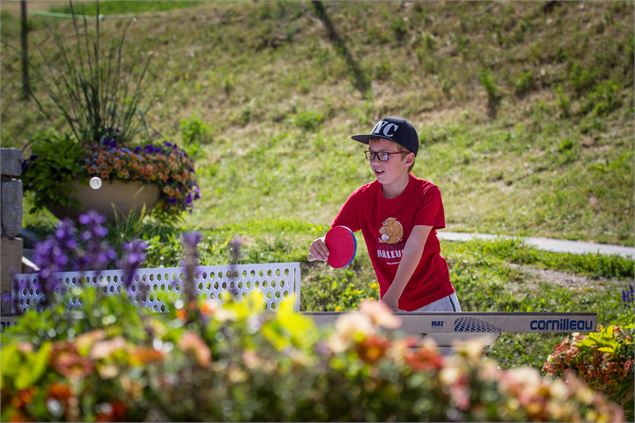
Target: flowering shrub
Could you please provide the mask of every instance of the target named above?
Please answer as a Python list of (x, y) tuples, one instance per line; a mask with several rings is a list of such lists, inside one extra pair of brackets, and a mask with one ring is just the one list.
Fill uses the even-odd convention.
[[(30, 310), (2, 335), (0, 357), (1, 402), (0, 407), (1, 421), (138, 421), (145, 420), (176, 421), (604, 421), (619, 422), (625, 420), (621, 408), (587, 386), (573, 374), (567, 374), (565, 380), (543, 378), (532, 368), (500, 370), (496, 363), (481, 356), (482, 346), (472, 342), (458, 347), (456, 355), (444, 358), (432, 344), (398, 336), (399, 320), (384, 305), (370, 301), (362, 302), (359, 311), (341, 315), (332, 329), (318, 329), (311, 319), (293, 310), (293, 298), (283, 299), (275, 313), (266, 311), (264, 295), (256, 290), (239, 303), (228, 294), (222, 303), (196, 298), (193, 280), (198, 234), (185, 234), (184, 283), (181, 295), (171, 292), (158, 295), (168, 309), (165, 314), (153, 314), (132, 304), (125, 289), (121, 295), (104, 296), (98, 287), (74, 288), (42, 311)], [(60, 252), (43, 260), (43, 264), (55, 262), (60, 255), (73, 256), (64, 249), (78, 249), (76, 234), (67, 224), (60, 229), (49, 247)], [(125, 271), (131, 273), (143, 260), (143, 245), (128, 244)], [(80, 239), (101, 237), (100, 220), (92, 216), (93, 230), (79, 230)], [(80, 297), (74, 308), (65, 307), (69, 294)], [(141, 287), (134, 294), (151, 295)]]
[[(264, 295), (255, 293), (242, 302), (227, 301), (223, 306), (216, 302), (199, 300), (194, 303), (177, 302), (168, 314), (109, 325), (79, 334), (70, 340), (60, 339), (42, 342), (19, 338), (20, 326), (11, 329), (3, 340), (2, 359), (2, 421), (35, 420), (68, 420), (97, 421), (115, 420), (230, 421), (513, 421), (623, 421), (621, 409), (590, 389), (572, 374), (567, 375), (566, 380), (543, 378), (534, 369), (522, 368), (502, 371), (493, 362), (481, 357), (481, 345), (465, 344), (453, 357), (443, 358), (431, 343), (414, 348), (414, 340), (389, 336), (382, 328), (394, 328), (400, 322), (379, 303), (365, 302), (359, 312), (342, 315), (333, 330), (319, 331), (310, 319), (292, 311), (292, 301), (285, 300), (275, 314), (264, 312)], [(133, 324), (141, 328), (139, 340), (126, 335), (120, 326)]]
[(606, 394), (609, 398), (623, 406), (629, 419), (633, 420), (634, 380), (633, 357), (634, 353), (633, 338), (633, 325), (622, 327), (616, 325), (602, 328), (597, 332), (586, 335), (582, 334), (574, 334), (566, 338), (556, 346), (554, 351), (548, 358), (543, 367), (543, 371), (549, 375), (560, 376), (567, 371), (572, 371), (589, 384), (590, 387)]
[[(139, 182), (158, 185), (160, 192), (160, 201), (153, 211), (158, 217), (169, 218), (185, 211), (192, 211), (193, 201), (200, 198), (200, 190), (197, 183), (193, 162), (185, 152), (175, 144), (166, 141), (161, 144), (147, 144), (140, 146), (119, 143), (113, 138), (105, 138), (98, 142), (86, 142), (80, 145), (69, 136), (65, 137), (40, 134), (32, 148), (33, 154), (23, 162), (23, 181), (26, 189), (35, 193), (35, 208), (41, 208), (51, 204), (59, 204), (63, 206), (76, 206), (68, 192), (67, 183), (79, 179), (86, 180), (95, 175), (106, 181), (119, 180), (125, 182)], [(67, 154), (69, 150), (74, 154)]]
[(193, 201), (200, 198), (200, 190), (196, 182), (194, 166), (187, 153), (174, 144), (166, 141), (159, 145), (147, 144), (143, 146), (129, 147), (120, 147), (113, 137), (98, 143), (92, 142), (84, 145), (85, 156), (82, 161), (83, 167), (88, 176), (98, 176), (103, 180), (137, 181), (160, 186), (162, 200), (160, 207), (166, 213), (176, 213), (192, 209)]

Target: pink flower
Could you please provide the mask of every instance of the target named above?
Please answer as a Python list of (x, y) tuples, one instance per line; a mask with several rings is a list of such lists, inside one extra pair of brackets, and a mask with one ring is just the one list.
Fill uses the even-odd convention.
[(193, 353), (198, 363), (202, 367), (208, 367), (211, 363), (211, 352), (205, 343), (201, 339), (197, 334), (188, 331), (184, 333), (179, 341), (179, 345), (181, 349), (185, 352), (189, 352)]

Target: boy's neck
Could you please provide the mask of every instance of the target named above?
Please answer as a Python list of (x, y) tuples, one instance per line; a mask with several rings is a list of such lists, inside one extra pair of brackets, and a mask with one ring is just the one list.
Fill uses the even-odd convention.
[(403, 193), (407, 186), (409, 182), (410, 176), (409, 178), (409, 172), (402, 177), (390, 184), (382, 184), (382, 193), (385, 198), (391, 199), (396, 197)]

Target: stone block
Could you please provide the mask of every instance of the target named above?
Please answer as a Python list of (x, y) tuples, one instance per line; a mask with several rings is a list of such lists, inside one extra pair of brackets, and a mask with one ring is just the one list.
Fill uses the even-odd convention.
[[(0, 293), (11, 292), (13, 287), (12, 279), (15, 274), (21, 273), (22, 269), (22, 251), (23, 247), (21, 238), (9, 239), (3, 236), (0, 239)], [(2, 313), (4, 315), (12, 313), (11, 307), (7, 307), (3, 303)]]
[(20, 150), (15, 148), (2, 148), (0, 151), (0, 171), (1, 175), (5, 176), (16, 177), (20, 176), (22, 172), (21, 163), (22, 155)]
[(2, 224), (2, 234), (10, 238), (17, 236), (20, 232), (22, 226), (23, 204), (23, 194), (22, 181), (18, 180), (2, 181), (2, 194), (0, 202), (0, 216)]

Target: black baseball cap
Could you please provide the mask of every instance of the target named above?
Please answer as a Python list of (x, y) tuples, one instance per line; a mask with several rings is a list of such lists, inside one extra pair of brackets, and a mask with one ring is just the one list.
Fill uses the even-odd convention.
[(412, 124), (404, 118), (398, 117), (387, 116), (378, 121), (372, 129), (371, 134), (365, 135), (352, 135), (352, 139), (368, 145), (370, 139), (375, 138), (380, 138), (392, 141), (404, 147), (410, 151), (416, 156), (419, 148), (419, 138), (416, 130)]

